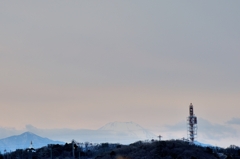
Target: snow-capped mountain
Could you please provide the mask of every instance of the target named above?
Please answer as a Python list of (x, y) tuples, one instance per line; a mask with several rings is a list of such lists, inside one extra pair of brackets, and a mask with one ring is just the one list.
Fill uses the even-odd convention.
[[(40, 142), (40, 140), (36, 140), (30, 139), (25, 141), (24, 134), (27, 136), (33, 133), (40, 136), (44, 136), (54, 140), (62, 141), (70, 143), (73, 139), (79, 142), (83, 142), (102, 143), (106, 142), (113, 143), (129, 144), (141, 140), (141, 141), (146, 140), (157, 139), (157, 136), (152, 133), (148, 130), (135, 123), (131, 122), (112, 122), (114, 123), (109, 123), (102, 127), (96, 130), (82, 129), (72, 130), (74, 129), (39, 129), (33, 126), (27, 126), (25, 130), (32, 132), (32, 133), (25, 133), (21, 135), (21, 139), (10, 140), (10, 138), (8, 142), (7, 138), (0, 140), (0, 151), (3, 152), (2, 150), (6, 149), (11, 150), (18, 148), (25, 148), (29, 147), (31, 141), (33, 141), (33, 145), (35, 148), (44, 146), (50, 143), (55, 143), (53, 142), (45, 142), (42, 138)], [(12, 136), (11, 139), (19, 137), (17, 136)], [(42, 144), (38, 146), (41, 142)], [(12, 142), (16, 140), (16, 142)]]
[(25, 133), (18, 135), (12, 136), (2, 139), (0, 139), (0, 150), (3, 154), (5, 149), (7, 152), (16, 150), (17, 149), (25, 149), (30, 147), (32, 141), (32, 143), (33, 148), (39, 148), (45, 146), (46, 146), (49, 144), (65, 144), (62, 142), (57, 141), (49, 140), (51, 139), (41, 137), (34, 134), (30, 132), (25, 132)]
[(140, 140), (155, 139), (158, 137), (151, 132), (137, 124), (132, 122), (111, 122), (113, 123), (109, 123), (97, 130), (103, 131), (107, 131), (114, 132), (117, 134), (126, 134), (128, 136), (133, 138), (134, 139)]

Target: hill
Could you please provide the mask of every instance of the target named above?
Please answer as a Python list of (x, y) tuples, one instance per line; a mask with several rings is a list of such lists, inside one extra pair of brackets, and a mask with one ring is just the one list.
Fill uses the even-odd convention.
[(170, 141), (161, 141), (145, 142), (141, 142), (141, 141), (131, 144), (127, 146), (123, 146), (119, 147), (108, 153), (106, 153), (102, 155), (97, 156), (95, 159), (113, 159), (111, 158), (120, 159), (215, 159), (219, 158), (217, 153), (214, 153), (214, 152), (211, 148), (198, 146), (194, 145), (191, 145), (187, 142), (172, 140)]
[[(81, 143), (79, 148), (76, 144), (73, 150), (72, 143), (67, 143), (64, 145), (52, 145), (47, 148), (45, 147), (37, 149), (35, 153), (34, 151), (32, 154), (33, 159), (43, 158), (46, 159), (56, 158), (61, 159), (77, 158), (86, 159), (240, 159), (240, 149), (237, 147), (230, 147), (226, 149), (206, 147), (202, 147), (179, 140), (171, 140), (169, 141), (158, 141), (144, 142), (140, 141), (129, 145), (113, 144), (107, 143), (97, 144), (85, 143)], [(23, 158), (28, 158), (29, 152), (25, 150), (18, 150), (9, 154), (10, 158), (19, 158), (19, 154)], [(0, 155), (0, 159), (4, 156)], [(74, 151), (74, 157), (72, 156)]]
[(34, 134), (30, 132), (25, 132), (25, 133), (18, 135), (11, 136), (3, 139), (0, 139), (0, 151), (3, 153), (5, 149), (8, 153), (10, 151), (14, 151), (17, 149), (24, 149), (29, 148), (31, 142), (33, 143), (33, 147), (35, 148), (39, 148), (45, 146), (46, 146), (49, 144), (65, 144), (62, 142), (57, 141), (49, 140), (51, 139), (41, 137)]

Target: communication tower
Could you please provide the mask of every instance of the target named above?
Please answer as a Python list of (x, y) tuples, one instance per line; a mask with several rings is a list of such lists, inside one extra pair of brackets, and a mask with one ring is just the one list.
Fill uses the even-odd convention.
[(189, 111), (189, 117), (187, 119), (188, 135), (188, 138), (191, 143), (193, 143), (195, 138), (197, 137), (197, 118), (194, 113), (193, 108), (192, 102), (191, 104), (190, 102)]

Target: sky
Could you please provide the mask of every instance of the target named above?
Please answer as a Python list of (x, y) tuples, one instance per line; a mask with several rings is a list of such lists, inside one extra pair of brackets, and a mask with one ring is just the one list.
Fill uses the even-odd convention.
[(197, 1), (159, 1), (155, 0), (147, 1), (142, 0), (120, 1), (113, 0), (91, 1), (68, 1), (64, 0), (54, 1), (0, 1), (0, 127), (21, 129), (30, 124), (38, 128), (47, 129), (67, 128), (76, 129), (97, 129), (109, 122), (118, 121), (133, 121), (157, 134), (163, 134), (168, 138), (186, 137), (186, 118), (188, 114), (189, 103), (193, 103), (195, 114), (199, 119), (199, 140), (225, 146), (239, 143), (240, 121), (240, 72), (240, 44), (240, 1), (207, 0)]

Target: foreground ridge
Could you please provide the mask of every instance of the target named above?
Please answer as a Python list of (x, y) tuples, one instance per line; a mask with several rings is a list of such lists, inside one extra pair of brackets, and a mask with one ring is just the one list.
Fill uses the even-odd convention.
[(191, 144), (188, 142), (180, 140), (176, 140), (162, 141), (150, 140), (152, 141), (140, 141), (133, 143), (129, 145), (113, 144), (109, 143), (93, 144), (88, 142), (75, 144), (74, 143), (67, 143), (64, 145), (54, 144), (56, 145), (50, 145), (40, 148), (35, 151), (30, 153), (27, 149), (19, 149), (11, 153), (0, 154), (0, 158), (3, 158), (7, 156), (11, 158), (28, 158), (31, 154), (31, 158), (50, 159), (55, 158), (62, 159), (73, 158), (90, 159), (177, 159), (224, 159), (228, 158), (235, 159), (240, 159), (240, 151), (239, 147), (235, 146), (231, 146), (225, 149), (216, 147), (204, 147)]

